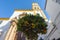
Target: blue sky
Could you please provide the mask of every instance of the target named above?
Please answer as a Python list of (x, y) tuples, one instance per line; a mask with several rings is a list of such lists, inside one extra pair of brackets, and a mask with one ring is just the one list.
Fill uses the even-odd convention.
[[(9, 18), (13, 13), (15, 9), (32, 9), (32, 4), (33, 2), (37, 2), (45, 13), (47, 16), (48, 14), (47, 13), (44, 9), (45, 4), (45, 0), (0, 0), (0, 18)], [(49, 17), (50, 16), (48, 16), (48, 17)]]

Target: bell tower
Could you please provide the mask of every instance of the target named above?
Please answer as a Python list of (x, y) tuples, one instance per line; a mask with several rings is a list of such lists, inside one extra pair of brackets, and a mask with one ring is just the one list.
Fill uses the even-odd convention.
[(40, 5), (39, 7), (38, 3), (33, 3), (32, 5), (32, 9), (35, 10), (40, 10)]

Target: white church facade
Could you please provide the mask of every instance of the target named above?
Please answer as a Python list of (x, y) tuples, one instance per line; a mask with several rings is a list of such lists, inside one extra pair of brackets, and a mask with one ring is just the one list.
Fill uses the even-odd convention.
[[(16, 28), (16, 23), (15, 22), (18, 22), (16, 21), (18, 19), (19, 16), (22, 16), (25, 15), (24, 13), (27, 13), (27, 14), (33, 14), (33, 15), (40, 14), (41, 17), (43, 17), (47, 23), (48, 22), (48, 20), (46, 16), (38, 4), (38, 3), (32, 3), (32, 9), (31, 10), (16, 10), (14, 12), (10, 18), (0, 18), (0, 20), (3, 20), (3, 22), (0, 24), (0, 27), (2, 29), (2, 32), (1, 32), (1, 38), (0, 38), (1, 40), (15, 40), (15, 36), (16, 36), (16, 30), (18, 29)], [(15, 20), (15, 22), (11, 22), (12, 20)], [(4, 25), (3, 23), (5, 23)], [(49, 32), (47, 33), (48, 34)], [(9, 24), (9, 25), (8, 25)], [(3, 28), (2, 27), (3, 27)], [(6, 27), (6, 28), (5, 28)], [(5, 30), (6, 29), (6, 30)], [(3, 34), (2, 34), (3, 33)], [(3, 38), (3, 39), (2, 39)]]

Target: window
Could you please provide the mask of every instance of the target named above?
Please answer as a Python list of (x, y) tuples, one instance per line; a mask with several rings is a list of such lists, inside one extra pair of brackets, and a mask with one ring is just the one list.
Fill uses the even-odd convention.
[(33, 8), (36, 9), (36, 7)]
[(1, 19), (0, 21), (0, 25), (2, 23)]
[(60, 0), (56, 0), (56, 2), (60, 4)]

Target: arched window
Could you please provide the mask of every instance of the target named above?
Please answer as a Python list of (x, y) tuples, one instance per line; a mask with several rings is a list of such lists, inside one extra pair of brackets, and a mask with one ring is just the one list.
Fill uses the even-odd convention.
[(0, 24), (4, 21), (0, 20)]

